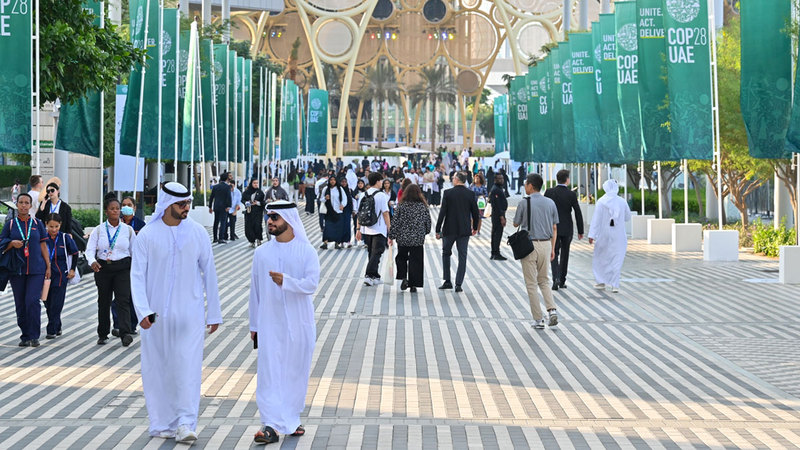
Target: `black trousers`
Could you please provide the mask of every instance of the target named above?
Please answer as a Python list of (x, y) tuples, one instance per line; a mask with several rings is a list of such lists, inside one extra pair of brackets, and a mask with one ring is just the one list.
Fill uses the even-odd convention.
[(410, 287), (423, 287), (424, 261), (424, 246), (402, 246), (398, 245), (397, 254), (395, 258), (396, 270), (396, 279), (401, 280), (407, 279)]
[(373, 235), (362, 234), (362, 237), (366, 245), (368, 253), (368, 262), (365, 275), (367, 278), (380, 279), (379, 266), (381, 257), (387, 246), (387, 238), (381, 234)]
[(238, 215), (229, 214), (228, 217), (228, 229), (229, 239), (232, 240), (236, 237), (235, 228)]
[[(129, 257), (112, 263), (97, 260), (101, 267), (100, 271), (94, 274), (95, 282), (98, 292), (98, 326), (97, 330), (99, 338), (107, 338), (110, 332), (111, 324), (110, 310), (112, 299), (116, 300), (116, 309), (118, 317), (125, 318), (130, 317), (132, 307), (130, 276), (131, 258)], [(131, 323), (127, 320), (118, 320), (120, 338), (131, 333)]]
[(556, 237), (554, 252), (556, 257), (551, 262), (552, 278), (554, 283), (565, 283), (568, 269), (570, 245), (573, 237), (572, 235), (560, 235)]
[(450, 268), (450, 258), (452, 254), (452, 248), (455, 243), (458, 253), (458, 264), (456, 274), (456, 280), (455, 285), (459, 286), (462, 285), (465, 276), (468, 248), (469, 236), (457, 237), (459, 236), (442, 236), (443, 248), (442, 252), (444, 279), (447, 282), (451, 281)]
[(214, 214), (213, 235), (214, 240), (225, 240), (227, 236), (227, 231), (228, 213), (224, 210), (214, 210)]
[(251, 243), (253, 243), (257, 240), (263, 240), (263, 227), (262, 223), (263, 215), (263, 208), (252, 208), (250, 213), (245, 213), (245, 235), (247, 240)]
[(492, 223), (491, 242), (491, 255), (496, 256), (500, 255), (500, 245), (502, 240), (503, 228), (501, 222), (501, 218), (505, 218), (505, 215), (498, 215), (492, 214), (491, 219)]

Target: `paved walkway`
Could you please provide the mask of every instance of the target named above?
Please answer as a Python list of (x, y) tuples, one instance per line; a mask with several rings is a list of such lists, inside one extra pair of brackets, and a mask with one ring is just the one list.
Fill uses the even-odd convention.
[[(426, 244), (425, 288), (415, 295), (388, 286), (362, 287), (366, 251), (353, 249), (319, 251), (323, 275), (315, 301), (318, 336), (304, 421), (308, 431), (304, 438), (281, 438), (280, 448), (548, 448), (597, 447), (675, 448), (679, 447), (782, 448), (800, 445), (800, 290), (777, 284), (777, 261), (743, 254), (739, 263), (704, 263), (701, 254), (672, 255), (668, 246), (652, 246), (632, 240), (623, 273), (623, 286), (619, 295), (592, 290), (591, 251), (586, 241), (574, 243), (568, 289), (555, 293), (561, 322), (556, 328), (533, 330), (519, 263), (489, 261), (489, 225), (482, 234), (471, 241), (465, 293), (437, 291), (441, 278), (440, 244), (431, 236)], [(140, 378), (138, 338), (130, 348), (95, 345), (95, 287), (89, 278), (67, 295), (63, 336), (36, 349), (19, 349), (11, 292), (0, 294), (0, 448), (173, 448), (175, 442), (149, 438)], [(206, 341), (198, 448), (249, 448), (258, 423), (254, 394), (256, 361), (247, 333), (247, 285), (252, 251), (244, 241), (215, 247), (225, 324)], [(315, 215), (304, 218), (313, 242), (320, 240)]]

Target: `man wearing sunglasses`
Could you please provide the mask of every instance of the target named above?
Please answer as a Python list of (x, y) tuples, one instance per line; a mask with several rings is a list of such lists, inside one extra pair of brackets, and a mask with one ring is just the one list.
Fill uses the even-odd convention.
[(305, 432), (300, 420), (300, 415), (304, 409), (316, 336), (313, 297), (319, 283), (319, 260), (316, 250), (309, 242), (295, 204), (282, 200), (267, 204), (268, 232), (276, 238), (255, 249), (252, 271), (249, 308), (250, 336), (258, 350), (256, 399), (260, 414), (261, 426), (253, 439), (259, 444), (278, 442), (278, 433), (302, 436)]
[(201, 379), (205, 328), (212, 334), (222, 322), (216, 271), (211, 246), (205, 228), (196, 222), (187, 219), (192, 203), (191, 194), (187, 188), (177, 182), (168, 182), (161, 187), (161, 194), (152, 219), (140, 232), (134, 242), (132, 253), (131, 282), (133, 302), (141, 328), (141, 367), (143, 387), (150, 424), (149, 430), (151, 437), (174, 438), (179, 442), (192, 443), (197, 439), (196, 430), (201, 390)]

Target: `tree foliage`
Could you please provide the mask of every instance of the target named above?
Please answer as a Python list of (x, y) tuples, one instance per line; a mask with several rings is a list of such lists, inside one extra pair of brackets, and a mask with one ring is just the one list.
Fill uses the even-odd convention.
[(384, 104), (396, 104), (400, 103), (400, 85), (397, 80), (395, 71), (388, 63), (381, 62), (369, 68), (366, 73), (364, 83), (361, 89), (358, 93), (358, 97), (365, 100), (368, 99), (372, 102), (373, 108), (377, 105), (377, 119), (378, 121), (376, 133), (378, 141), (378, 148), (382, 148), (383, 138), (383, 120), (384, 116), (383, 112)]
[[(430, 101), (432, 118), (434, 123), (437, 116), (437, 106), (440, 101), (455, 107), (456, 99), (456, 90), (453, 78), (447, 65), (436, 65), (432, 67), (426, 67), (421, 70), (422, 81), (409, 89), (408, 92), (411, 104), (415, 107), (425, 101)], [(436, 149), (436, 127), (432, 127), (431, 140), (431, 149)]]
[(131, 42), (117, 32), (116, 27), (107, 20), (105, 29), (97, 28), (93, 23), (96, 17), (91, 12), (84, 10), (83, 0), (40, 0), (41, 44), (41, 94), (40, 105), (60, 98), (62, 102), (73, 102), (83, 97), (86, 92), (93, 90), (112, 90), (118, 81), (121, 73), (128, 73), (133, 64), (141, 59), (143, 52), (134, 48)]

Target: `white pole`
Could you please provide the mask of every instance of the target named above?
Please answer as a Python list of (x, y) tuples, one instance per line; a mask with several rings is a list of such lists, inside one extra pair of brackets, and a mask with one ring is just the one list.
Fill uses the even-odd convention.
[(713, 100), (713, 120), (715, 132), (714, 137), (715, 154), (716, 158), (717, 186), (717, 194), (718, 222), (719, 230), (723, 230), (723, 213), (722, 178), (721, 164), (722, 160), (720, 139), (719, 116), (718, 72), (716, 49), (716, 30), (714, 16), (715, 18), (715, 1), (709, 2), (709, 19), (708, 21), (711, 39), (711, 55)]
[(41, 67), (40, 38), (40, 4), (39, 0), (36, 0), (35, 6), (36, 10), (35, 24), (36, 28), (35, 47), (36, 71), (35, 76), (36, 100), (34, 106), (36, 110), (35, 120), (36, 126), (36, 175), (40, 175), (41, 171), (41, 120), (40, 116), (41, 104), (41, 94), (40, 89)]
[(595, 202), (596, 204), (598, 197), (598, 183), (600, 179), (599, 175), (599, 167), (597, 163), (594, 163), (594, 175), (592, 179), (593, 181), (593, 190)]
[(628, 186), (628, 179), (627, 168), (627, 164), (623, 164), (624, 184), (624, 197), (627, 204)]
[(646, 215), (645, 208), (645, 178), (644, 163), (643, 159), (640, 163), (640, 178), (641, 200), (641, 207), (642, 215)]
[(663, 219), (663, 212), (661, 195), (662, 191), (661, 161), (658, 161), (656, 165), (657, 174), (658, 206), (658, 215), (659, 219)]
[[(158, 75), (158, 120), (157, 133), (158, 137), (157, 148), (157, 185), (160, 186), (163, 180), (161, 165), (162, 153), (162, 110), (163, 88), (163, 34), (163, 23), (164, 19), (163, 12), (163, 0), (160, 0), (159, 5), (159, 13), (160, 17), (159, 24), (159, 45), (158, 50), (159, 54)], [(160, 195), (161, 189), (156, 189), (157, 193), (157, 200)]]
[[(563, 31), (563, 39), (566, 40), (567, 34), (571, 29), (571, 25), (572, 9), (573, 0), (565, 0), (563, 3), (563, 13), (562, 17)], [(588, 197), (588, 191), (587, 194)]]
[[(197, 38), (196, 52), (195, 56), (197, 62), (195, 66), (195, 74), (197, 82), (194, 87), (196, 90), (198, 100), (197, 105), (198, 114), (199, 146), (201, 167), (200, 188), (203, 193), (203, 205), (207, 208), (206, 188), (205, 190), (206, 182), (205, 149), (204, 125), (203, 110), (203, 105), (202, 88), (200, 84), (202, 80), (200, 57), (201, 56), (199, 34)], [(213, 60), (211, 68), (213, 69)], [(213, 76), (211, 73), (207, 76)], [(213, 83), (213, 77), (211, 82)]]
[(796, 213), (795, 221), (796, 243), (798, 245), (800, 245), (800, 152), (795, 154), (796, 159), (795, 166), (796, 173), (796, 177), (795, 206), (795, 215)]
[(683, 162), (684, 166), (684, 197), (685, 223), (688, 224), (689, 222), (689, 203), (688, 199), (689, 189), (688, 185), (689, 183), (689, 175), (688, 160), (685, 158)]
[[(173, 163), (174, 181), (178, 183), (178, 166), (179, 162), (178, 145), (178, 128), (179, 124), (178, 115), (178, 109), (180, 105), (179, 99), (180, 73), (179, 66), (180, 68), (180, 51), (176, 51), (176, 58), (175, 81), (176, 90), (175, 88), (175, 110), (174, 133), (174, 159)], [(175, 37), (175, 43), (176, 49), (180, 49), (180, 15), (179, 13), (176, 20), (177, 24), (176, 30), (178, 30)]]
[[(142, 106), (144, 95), (144, 90), (146, 74), (146, 66), (145, 62), (146, 56), (143, 56), (141, 64), (141, 74), (138, 113), (137, 133), (136, 144), (135, 166), (134, 179), (134, 188), (133, 192), (134, 198), (138, 190), (138, 176), (139, 162), (141, 147), (141, 137), (142, 115), (143, 115)], [(147, 49), (148, 27), (149, 27), (150, 9), (149, 4), (145, 5), (145, 17), (143, 47), (146, 53)]]
[[(190, 117), (190, 148), (191, 152), (190, 159), (189, 193), (193, 193), (195, 186), (194, 181), (195, 177), (194, 162), (195, 127), (196, 121), (196, 113), (197, 105), (192, 105)], [(197, 98), (197, 83), (201, 80), (195, 79), (193, 83), (192, 83), (190, 96), (187, 96), (186, 101), (190, 101), (194, 102)], [(187, 69), (190, 70), (195, 71), (195, 77), (196, 77), (196, 72), (199, 61), (195, 61), (195, 66)], [(193, 21), (191, 25), (194, 31), (196, 30), (197, 24)], [(198, 36), (195, 32), (190, 35)]]
[(582, 178), (580, 163), (576, 165), (577, 169), (576, 171), (577, 173), (577, 192), (579, 200), (580, 202), (580, 197), (581, 191), (580, 189)]
[[(212, 129), (214, 157), (217, 176), (220, 174), (219, 153), (218, 138), (217, 115), (217, 105), (215, 59), (214, 47), (212, 42), (210, 55), (211, 61), (210, 60), (211, 74), (208, 75), (211, 77), (212, 95), (211, 94), (212, 108), (211, 114), (212, 122)], [(205, 194), (205, 186), (203, 190)]]
[(233, 162), (234, 166), (234, 185), (238, 176), (238, 168), (239, 162), (238, 158), (239, 154), (239, 126), (238, 122), (239, 118), (238, 103), (238, 97), (239, 93), (235, 81), (239, 77), (239, 84), (243, 83), (242, 77), (238, 70), (238, 56), (234, 60), (234, 67), (233, 102), (234, 118), (233, 122), (234, 146), (234, 158)]
[(265, 90), (264, 79), (264, 73), (265, 69), (262, 67), (259, 72), (260, 78), (259, 103), (259, 157), (258, 174), (256, 178), (261, 182), (263, 175), (265, 156), (267, 147), (265, 144), (265, 122), (263, 114), (264, 112), (264, 94)]
[[(99, 155), (100, 181), (99, 179), (100, 193), (99, 208), (100, 224), (103, 220), (104, 181), (104, 92), (100, 91), (100, 112), (99, 135)], [(105, 2), (100, 2), (100, 24), (101, 28), (105, 28)]]
[[(222, 18), (223, 22), (230, 21), (231, 8), (230, 7), (230, 0), (222, 0), (221, 2)], [(223, 43), (228, 44), (230, 41), (230, 25), (225, 25), (223, 32)]]

